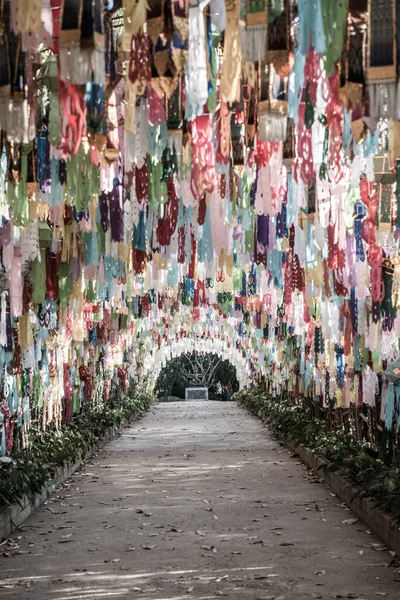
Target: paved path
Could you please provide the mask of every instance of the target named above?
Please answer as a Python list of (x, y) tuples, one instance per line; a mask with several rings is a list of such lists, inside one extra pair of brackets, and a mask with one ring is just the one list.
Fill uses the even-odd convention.
[(205, 600), (225, 597), (231, 600), (263, 599), (298, 600), (348, 598), (371, 600), (381, 597), (400, 599), (400, 569), (387, 565), (393, 559), (361, 522), (353, 522), (351, 513), (284, 448), (275, 441), (261, 423), (233, 403), (189, 402), (158, 405), (143, 419), (110, 443), (33, 515), (13, 538), (14, 542), (0, 546), (0, 600), (100, 600), (104, 599), (183, 600), (190, 598)]

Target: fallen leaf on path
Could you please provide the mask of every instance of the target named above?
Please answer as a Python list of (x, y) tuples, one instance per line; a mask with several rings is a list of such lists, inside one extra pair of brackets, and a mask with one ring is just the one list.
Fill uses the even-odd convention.
[(349, 519), (343, 520), (343, 524), (345, 524), (349, 525), (357, 523), (360, 520), (357, 518), (351, 518), (353, 519)]
[(372, 544), (371, 545), (373, 550), (376, 551), (380, 552), (388, 550), (384, 544), (374, 543)]
[(283, 542), (279, 544), (279, 546), (284, 547), (290, 546), (294, 546), (296, 544), (288, 542), (287, 542)]

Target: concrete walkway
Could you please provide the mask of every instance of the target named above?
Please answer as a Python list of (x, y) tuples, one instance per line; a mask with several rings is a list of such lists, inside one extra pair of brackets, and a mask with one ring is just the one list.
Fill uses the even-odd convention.
[(103, 599), (182, 600), (188, 598), (203, 600), (225, 597), (231, 600), (260, 599), (299, 600), (345, 598), (372, 600), (381, 597), (400, 599), (400, 569), (390, 564), (392, 558), (375, 537), (301, 464), (273, 439), (261, 423), (233, 403), (191, 402), (158, 405), (143, 419), (104, 449), (32, 516), (10, 542), (0, 547), (0, 600), (99, 600)]

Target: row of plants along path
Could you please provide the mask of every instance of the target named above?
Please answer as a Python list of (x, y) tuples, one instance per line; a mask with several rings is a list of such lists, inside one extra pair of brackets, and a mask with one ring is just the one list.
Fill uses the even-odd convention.
[(358, 487), (360, 491), (357, 495), (376, 499), (378, 504), (391, 513), (393, 518), (398, 521), (400, 517), (400, 470), (392, 465), (386, 464), (368, 444), (360, 442), (340, 426), (332, 427), (327, 421), (315, 418), (308, 406), (300, 399), (295, 401), (292, 397), (273, 398), (255, 389), (243, 390), (235, 395), (235, 399), (242, 405), (269, 425), (280, 437), (288, 436), (298, 445), (302, 444), (317, 454), (326, 458), (328, 462), (326, 467), (326, 471), (340, 471), (340, 474)]
[(30, 442), (28, 447), (13, 451), (10, 457), (3, 457), (0, 462), (0, 509), (11, 504), (18, 502), (24, 494), (30, 495), (41, 492), (44, 486), (49, 486), (56, 483), (54, 479), (56, 469), (69, 463), (73, 463), (83, 458), (94, 444), (103, 438), (111, 427), (119, 428), (123, 423), (143, 414), (149, 407), (153, 399), (144, 388), (137, 386), (131, 381), (126, 393), (116, 386), (111, 392), (109, 401), (98, 407), (86, 407), (79, 417), (70, 424), (58, 430), (44, 432), (32, 426), (30, 433)]

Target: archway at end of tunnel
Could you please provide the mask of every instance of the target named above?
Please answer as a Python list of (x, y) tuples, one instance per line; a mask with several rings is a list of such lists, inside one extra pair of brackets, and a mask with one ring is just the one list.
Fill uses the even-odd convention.
[(159, 401), (204, 400), (213, 400), (228, 401), (232, 399), (233, 395), (239, 388), (239, 383), (237, 377), (237, 368), (227, 359), (214, 352), (192, 350), (187, 352), (183, 352), (179, 355), (169, 358), (161, 368), (154, 387), (154, 392)]
[(210, 400), (231, 400), (234, 393), (250, 385), (261, 376), (260, 368), (256, 361), (238, 347), (232, 345), (230, 341), (223, 338), (210, 339), (210, 338), (187, 337), (176, 340), (162, 341), (157, 348), (153, 346), (143, 360), (142, 375), (151, 382), (151, 388), (158, 399), (164, 401), (183, 400), (190, 397), (185, 390), (198, 389), (207, 390), (205, 397)]

